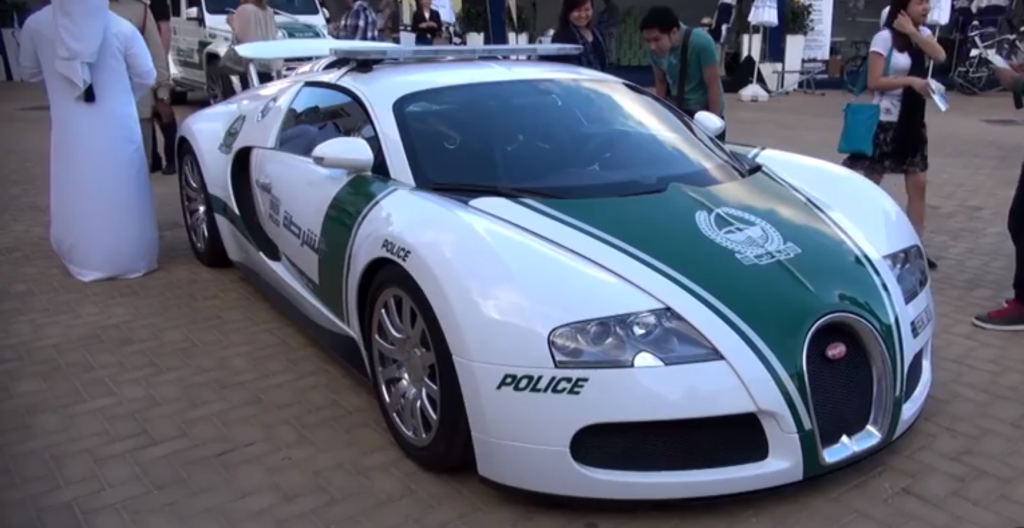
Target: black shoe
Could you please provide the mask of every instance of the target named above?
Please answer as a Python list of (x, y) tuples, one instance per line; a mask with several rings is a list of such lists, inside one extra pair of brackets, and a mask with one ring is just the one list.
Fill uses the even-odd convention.
[(164, 166), (163, 161), (159, 156), (154, 156), (152, 162), (150, 166), (150, 173), (162, 172)]
[(174, 163), (169, 163), (164, 166), (161, 172), (165, 175), (173, 175), (177, 174), (177, 169)]
[(929, 270), (933, 271), (937, 269), (937, 263), (933, 260), (931, 258), (927, 258), (927, 263)]

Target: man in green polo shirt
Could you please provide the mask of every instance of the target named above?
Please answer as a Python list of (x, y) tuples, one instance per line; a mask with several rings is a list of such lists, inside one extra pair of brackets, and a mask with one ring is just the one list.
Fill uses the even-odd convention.
[[(699, 28), (691, 28), (688, 42), (683, 42), (687, 27), (681, 23), (672, 9), (664, 6), (657, 6), (649, 9), (640, 22), (640, 29), (648, 48), (648, 57), (654, 73), (656, 94), (673, 102), (682, 110), (692, 116), (699, 110), (710, 111), (724, 118), (725, 105), (715, 42), (707, 32)], [(686, 47), (686, 69), (683, 79), (683, 98), (679, 100), (680, 69), (684, 61), (682, 53)], [(720, 139), (724, 140), (724, 132)]]

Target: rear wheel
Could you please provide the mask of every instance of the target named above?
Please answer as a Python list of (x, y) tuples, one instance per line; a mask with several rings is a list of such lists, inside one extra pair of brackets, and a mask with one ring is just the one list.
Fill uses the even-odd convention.
[(200, 165), (192, 147), (186, 143), (182, 147), (179, 156), (179, 182), (182, 214), (191, 248), (196, 259), (206, 266), (216, 268), (229, 267), (231, 263), (223, 244)]
[(980, 56), (970, 57), (964, 65), (957, 70), (953, 80), (956, 91), (964, 95), (977, 95), (986, 90), (986, 86), (994, 76), (994, 74), (988, 64), (988, 61)]
[(370, 370), (377, 400), (387, 426), (394, 440), (409, 458), (425, 469), (438, 472), (456, 471), (466, 467), (472, 462), (472, 449), (469, 426), (459, 382), (452, 357), (440, 324), (425, 295), (410, 275), (398, 266), (390, 266), (381, 270), (371, 284), (363, 320), (363, 333), (366, 349), (371, 357)]

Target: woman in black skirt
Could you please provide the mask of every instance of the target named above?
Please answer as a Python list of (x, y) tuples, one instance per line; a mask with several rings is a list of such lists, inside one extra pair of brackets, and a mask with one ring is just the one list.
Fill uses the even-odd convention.
[[(876, 183), (880, 183), (886, 174), (903, 174), (905, 178), (908, 217), (922, 239), (924, 234), (928, 161), (928, 144), (925, 117), (929, 87), (927, 58), (938, 64), (945, 61), (947, 56), (925, 24), (930, 8), (929, 0), (892, 0), (883, 28), (871, 41), (868, 68), (868, 89), (874, 92), (874, 102), (880, 106), (880, 119), (874, 138), (874, 152), (872, 156), (851, 155), (844, 161), (844, 165), (863, 174)], [(928, 258), (929, 267), (935, 270), (935, 262)], [(886, 61), (890, 66), (886, 72)]]

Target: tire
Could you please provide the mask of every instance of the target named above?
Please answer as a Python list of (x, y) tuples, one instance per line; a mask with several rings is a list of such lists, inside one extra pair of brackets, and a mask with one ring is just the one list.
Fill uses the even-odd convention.
[(860, 82), (862, 77), (865, 73), (865, 58), (861, 56), (853, 56), (846, 60), (843, 65), (842, 72), (844, 84), (844, 89), (850, 93), (854, 93)]
[[(364, 344), (370, 358), (369, 369), (375, 397), (391, 436), (405, 455), (424, 469), (434, 472), (454, 472), (467, 468), (473, 462), (473, 452), (469, 425), (461, 390), (453, 359), (441, 326), (427, 298), (411, 276), (396, 264), (384, 268), (374, 277), (369, 289), (362, 320)], [(380, 312), (393, 313), (388, 309), (390, 300), (395, 300), (394, 317), (386, 318), (391, 327), (407, 336), (413, 328), (420, 328), (420, 340), (406, 342), (388, 329)], [(414, 402), (419, 404), (405, 421), (419, 422), (419, 431), (406, 425), (399, 415)], [(389, 355), (382, 354), (377, 337), (396, 346)], [(408, 402), (389, 411), (389, 402)], [(408, 320), (404, 320), (406, 300), (410, 309)], [(430, 424), (428, 411), (434, 411), (435, 423)], [(388, 370), (396, 372), (388, 379), (381, 380)], [(431, 397), (428, 386), (432, 382), (436, 396)], [(431, 366), (427, 361), (431, 350), (434, 360)], [(395, 361), (394, 356), (406, 357), (404, 361)], [(402, 387), (410, 391), (400, 395)], [(404, 372), (405, 379), (396, 375)]]
[(1001, 83), (998, 78), (993, 67), (986, 64), (980, 76), (980, 81), (977, 83), (980, 89), (979, 91), (983, 93), (998, 91), (1002, 89)]
[(979, 57), (969, 58), (954, 77), (957, 92), (961, 94), (970, 96), (979, 95), (985, 88), (986, 80), (994, 75), (985, 67), (987, 62)]
[(206, 70), (206, 87), (208, 100), (211, 105), (219, 103), (232, 97), (236, 94), (232, 80), (217, 64), (208, 64)]
[(183, 219), (190, 246), (196, 259), (205, 266), (213, 268), (223, 268), (231, 266), (231, 262), (224, 247), (200, 165), (193, 149), (188, 143), (184, 143), (179, 154), (178, 164), (179, 184), (179, 194)]

